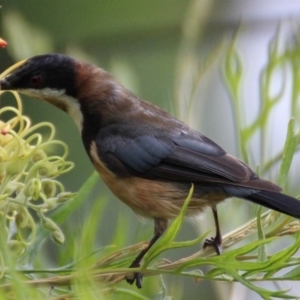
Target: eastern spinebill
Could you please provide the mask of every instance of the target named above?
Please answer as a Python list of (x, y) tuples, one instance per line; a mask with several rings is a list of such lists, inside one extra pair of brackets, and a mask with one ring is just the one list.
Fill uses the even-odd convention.
[[(11, 90), (35, 97), (50, 103), (69, 114), (74, 120), (80, 132), (85, 149), (91, 161), (103, 180), (114, 194), (135, 212), (145, 217), (154, 219), (154, 235), (147, 248), (140, 253), (130, 266), (134, 268), (139, 267), (141, 260), (148, 250), (165, 231), (169, 220), (175, 217), (179, 212), (193, 182), (194, 192), (187, 211), (188, 216), (197, 215), (207, 207), (212, 207), (216, 225), (216, 237), (205, 241), (204, 246), (212, 245), (220, 255), (222, 240), (217, 215), (216, 205), (227, 198), (232, 197), (242, 198), (300, 219), (300, 202), (296, 199), (281, 193), (280, 187), (268, 181), (261, 179), (243, 162), (227, 153), (214, 142), (156, 106), (140, 99), (120, 84), (106, 71), (93, 65), (82, 62), (61, 54), (47, 54), (33, 57), (25, 61), (12, 70), (10, 74), (0, 81), (1, 90)], [(142, 284), (142, 273), (135, 273), (126, 279), (131, 284), (135, 282), (139, 288)]]

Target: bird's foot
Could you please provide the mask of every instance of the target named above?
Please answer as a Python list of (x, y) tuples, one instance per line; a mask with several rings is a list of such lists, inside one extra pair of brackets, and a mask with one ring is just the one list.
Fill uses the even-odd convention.
[(127, 283), (131, 284), (131, 285), (135, 282), (138, 289), (142, 288), (142, 284), (143, 274), (138, 272), (136, 272), (131, 275), (127, 276), (126, 279)]
[[(143, 274), (139, 272), (134, 272), (133, 274), (126, 276), (126, 281), (131, 285), (135, 283), (138, 289), (142, 288), (142, 284)], [(130, 268), (136, 268), (140, 267), (140, 263), (136, 261), (134, 261), (130, 266)]]
[(221, 255), (222, 251), (222, 242), (220, 242), (218, 238), (211, 237), (210, 239), (206, 239), (204, 243), (203, 248), (212, 247), (215, 249), (217, 255)]

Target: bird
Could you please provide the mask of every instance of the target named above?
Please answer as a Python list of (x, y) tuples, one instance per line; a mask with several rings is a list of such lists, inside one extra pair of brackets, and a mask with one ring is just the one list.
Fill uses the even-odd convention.
[[(300, 215), (300, 201), (283, 193), (281, 187), (269, 181), (260, 178), (244, 162), (229, 154), (215, 142), (158, 107), (139, 98), (116, 81), (112, 75), (103, 69), (60, 53), (50, 53), (32, 57), (18, 64), (0, 81), (0, 90), (11, 90), (37, 98), (53, 105), (70, 115), (79, 129), (84, 147), (92, 163), (104, 182), (116, 197), (126, 204), (137, 214), (154, 220), (154, 235), (146, 248), (132, 261), (131, 268), (138, 268), (145, 254), (166, 230), (168, 221), (177, 217), (193, 183), (194, 191), (185, 216), (194, 216), (204, 211), (207, 207), (212, 209), (216, 228), (216, 237), (205, 240), (204, 247), (212, 246), (220, 256), (222, 249), (222, 237), (217, 214), (217, 204), (231, 197), (238, 197), (299, 219)], [(143, 273), (134, 272), (125, 279), (131, 284), (135, 283), (138, 288), (142, 287)]]

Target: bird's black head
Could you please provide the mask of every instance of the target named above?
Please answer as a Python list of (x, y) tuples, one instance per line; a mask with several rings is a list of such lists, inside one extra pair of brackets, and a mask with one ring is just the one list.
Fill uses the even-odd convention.
[(81, 131), (88, 128), (98, 132), (100, 124), (107, 124), (113, 120), (118, 119), (118, 113), (122, 114), (123, 108), (129, 106), (127, 99), (135, 98), (121, 86), (117, 84), (111, 75), (105, 71), (97, 67), (74, 59), (65, 55), (59, 54), (46, 54), (33, 57), (25, 61), (20, 62), (14, 65), (4, 72), (0, 81), (0, 90), (7, 90), (16, 91), (45, 101), (55, 106), (69, 114), (73, 119)]
[(0, 81), (1, 90), (14, 90), (29, 94), (34, 94), (38, 95), (38, 93), (45, 94), (47, 97), (47, 92), (51, 93), (51, 92), (55, 93), (55, 91), (64, 92), (65, 95), (75, 97), (76, 92), (75, 85), (75, 60), (65, 55), (53, 53), (55, 54), (51, 54), (41, 55), (30, 58), (10, 73), (10, 74)]

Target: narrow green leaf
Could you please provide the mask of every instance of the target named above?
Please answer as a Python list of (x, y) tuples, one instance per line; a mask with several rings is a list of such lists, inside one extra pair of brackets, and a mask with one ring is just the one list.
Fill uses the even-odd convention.
[[(265, 238), (264, 232), (262, 224), (261, 217), (262, 207), (260, 206), (257, 213), (257, 221), (258, 239), (260, 240), (264, 240)], [(265, 243), (262, 243), (258, 248), (258, 261), (261, 262), (265, 261), (267, 258), (267, 247)]]
[[(79, 249), (76, 254), (82, 257), (86, 257), (84, 263), (85, 267), (88, 263), (87, 262), (88, 260), (90, 265), (94, 260), (94, 256), (90, 255), (93, 251), (94, 244), (97, 236), (97, 232), (98, 228), (97, 224), (99, 224), (99, 220), (101, 220), (101, 216), (104, 212), (105, 207), (107, 202), (103, 197), (98, 197), (94, 204), (88, 217), (85, 221), (82, 229), (80, 233), (76, 242), (79, 243)], [(85, 246), (81, 249), (80, 245), (84, 245)]]
[(172, 243), (176, 236), (181, 226), (184, 219), (185, 213), (188, 207), (190, 201), (192, 197), (194, 189), (194, 185), (192, 184), (191, 188), (187, 197), (181, 209), (180, 213), (175, 219), (169, 227), (165, 233), (152, 247), (145, 256), (144, 261), (143, 267), (145, 267), (149, 264), (151, 260), (162, 252), (171, 247)]
[(300, 266), (298, 266), (296, 267), (290, 271), (285, 274), (280, 277), (283, 278), (291, 280), (299, 280), (300, 278)]
[(282, 160), (281, 162), (279, 174), (277, 182), (280, 186), (285, 187), (287, 181), (289, 169), (290, 169), (291, 163), (298, 143), (299, 137), (299, 133), (295, 133), (295, 121), (293, 117), (289, 122), (288, 126), (286, 139), (282, 155)]

